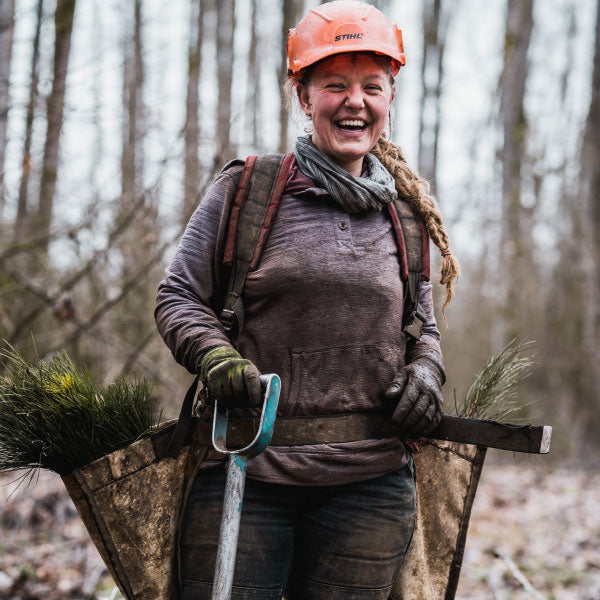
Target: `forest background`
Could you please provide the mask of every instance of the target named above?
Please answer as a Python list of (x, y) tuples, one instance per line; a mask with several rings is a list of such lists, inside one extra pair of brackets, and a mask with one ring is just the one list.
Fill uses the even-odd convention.
[[(304, 13), (318, 2), (307, 0), (130, 0), (0, 0), (0, 337), (31, 356), (33, 338), (39, 357), (64, 348), (77, 364), (87, 364), (101, 381), (122, 374), (139, 374), (151, 380), (168, 416), (174, 416), (192, 376), (176, 365), (153, 325), (155, 291), (188, 219), (208, 186), (227, 159), (290, 149), (307, 124), (296, 109), (286, 110), (284, 38)], [(524, 420), (554, 426), (553, 451), (543, 459), (545, 467), (587, 469), (600, 463), (600, 43), (599, 0), (381, 0), (374, 3), (402, 28), (408, 64), (399, 73), (391, 123), (391, 139), (402, 146), (410, 165), (431, 182), (462, 268), (455, 299), (440, 322), (449, 377), (444, 391), (447, 412), (462, 401), (478, 369), (512, 339), (533, 340), (534, 372), (519, 388)], [(532, 465), (519, 457), (496, 454), (492, 462)]]

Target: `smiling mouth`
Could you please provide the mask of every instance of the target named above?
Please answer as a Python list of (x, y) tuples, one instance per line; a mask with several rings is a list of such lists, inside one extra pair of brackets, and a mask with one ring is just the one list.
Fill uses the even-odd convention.
[(357, 132), (365, 130), (368, 124), (364, 120), (360, 119), (343, 119), (335, 122), (336, 127), (337, 127), (343, 131), (352, 131)]

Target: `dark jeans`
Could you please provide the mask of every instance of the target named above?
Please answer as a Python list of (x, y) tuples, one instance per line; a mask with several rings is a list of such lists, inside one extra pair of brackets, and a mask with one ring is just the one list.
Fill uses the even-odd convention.
[[(232, 600), (280, 600), (285, 590), (287, 600), (387, 600), (412, 536), (415, 511), (415, 491), (412, 464), (377, 478), (350, 484), (313, 487), (272, 484), (248, 479), (246, 483), (232, 596)], [(182, 600), (210, 600), (223, 499), (225, 475), (223, 468), (200, 471), (183, 516), (180, 555)]]

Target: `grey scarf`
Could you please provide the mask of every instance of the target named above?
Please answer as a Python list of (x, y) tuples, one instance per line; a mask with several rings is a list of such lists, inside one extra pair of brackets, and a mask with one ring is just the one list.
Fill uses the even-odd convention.
[(394, 180), (392, 176), (375, 156), (369, 153), (363, 158), (366, 162), (367, 172), (367, 177), (354, 177), (318, 150), (309, 136), (304, 136), (297, 139), (295, 147), (295, 157), (301, 172), (325, 188), (334, 201), (345, 211), (351, 214), (357, 214), (375, 210), (381, 211), (383, 206), (397, 197)]

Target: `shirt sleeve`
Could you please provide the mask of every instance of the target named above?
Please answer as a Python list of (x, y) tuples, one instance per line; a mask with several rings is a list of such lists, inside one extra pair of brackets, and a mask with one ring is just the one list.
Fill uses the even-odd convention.
[(177, 362), (193, 373), (198, 372), (202, 355), (213, 347), (231, 344), (216, 313), (219, 309), (219, 264), (217, 258), (222, 255), (224, 213), (228, 211), (236, 191), (241, 169), (235, 167), (223, 171), (209, 189), (191, 218), (182, 237), (175, 255), (166, 271), (165, 278), (159, 285), (154, 315), (159, 332)]
[(445, 381), (445, 368), (440, 345), (440, 335), (434, 313), (432, 286), (431, 281), (421, 281), (419, 288), (419, 303), (426, 317), (426, 320), (422, 327), (420, 340), (408, 342), (407, 351), (407, 364), (413, 362), (418, 359), (426, 358), (433, 362), (439, 369), (442, 377), (442, 381)]

